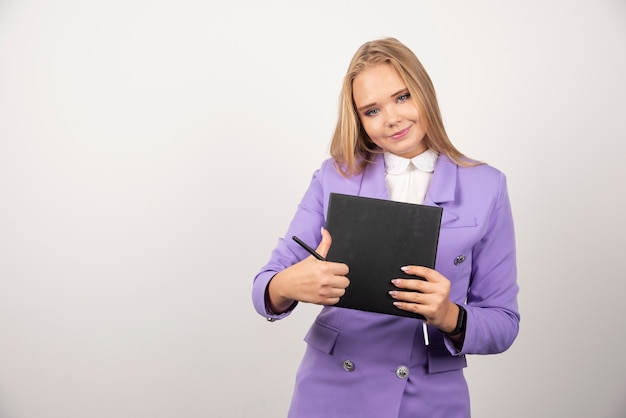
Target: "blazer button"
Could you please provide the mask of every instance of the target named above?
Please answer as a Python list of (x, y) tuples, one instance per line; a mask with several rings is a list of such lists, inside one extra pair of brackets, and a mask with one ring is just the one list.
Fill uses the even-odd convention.
[(353, 371), (355, 366), (354, 366), (353, 362), (349, 360), (345, 360), (343, 363), (343, 367), (345, 371), (350, 372), (352, 372)]
[(396, 371), (396, 376), (400, 379), (407, 379), (409, 374), (409, 370), (408, 367), (404, 366), (399, 366)]

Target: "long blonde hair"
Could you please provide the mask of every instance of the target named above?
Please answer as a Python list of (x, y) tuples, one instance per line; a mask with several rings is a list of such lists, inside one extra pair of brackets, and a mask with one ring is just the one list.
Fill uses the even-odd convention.
[(362, 45), (353, 56), (343, 82), (340, 98), (338, 120), (330, 147), (330, 152), (336, 163), (337, 167), (344, 176), (359, 174), (372, 159), (373, 155), (382, 151), (369, 139), (362, 125), (353, 98), (353, 81), (358, 74), (369, 67), (381, 64), (389, 64), (396, 70), (405, 83), (418, 108), (427, 133), (424, 139), (428, 147), (447, 156), (458, 165), (466, 166), (478, 164), (469, 159), (454, 147), (448, 137), (444, 127), (433, 84), (428, 74), (414, 53), (395, 38), (386, 38), (368, 42)]

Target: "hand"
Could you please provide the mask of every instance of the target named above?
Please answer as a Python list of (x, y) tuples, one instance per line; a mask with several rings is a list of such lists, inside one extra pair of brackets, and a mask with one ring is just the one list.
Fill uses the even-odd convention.
[(458, 314), (458, 306), (449, 300), (450, 288), (450, 281), (445, 277), (435, 270), (421, 266), (406, 266), (401, 268), (405, 273), (421, 277), (426, 280), (406, 279), (393, 279), (392, 282), (399, 290), (390, 291), (390, 295), (395, 299), (394, 305), (403, 310), (423, 315), (426, 319), (427, 323), (437, 327), (444, 332), (451, 332), (456, 326)]
[[(349, 280), (346, 276), (349, 270), (347, 264), (321, 261), (311, 255), (303, 260), (287, 268), (274, 276), (268, 287), (268, 294), (272, 310), (276, 313), (284, 312), (296, 301), (307, 302), (322, 305), (335, 305), (345, 293), (345, 289), (349, 286)], [(322, 229), (322, 240), (315, 251), (325, 258), (332, 243), (332, 239), (328, 230)]]

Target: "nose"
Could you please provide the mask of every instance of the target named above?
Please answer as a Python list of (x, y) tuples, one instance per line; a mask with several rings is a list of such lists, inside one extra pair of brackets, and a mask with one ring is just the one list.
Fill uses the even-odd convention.
[(386, 113), (386, 120), (388, 127), (392, 127), (397, 125), (401, 122), (401, 118), (398, 112), (393, 109), (388, 109)]

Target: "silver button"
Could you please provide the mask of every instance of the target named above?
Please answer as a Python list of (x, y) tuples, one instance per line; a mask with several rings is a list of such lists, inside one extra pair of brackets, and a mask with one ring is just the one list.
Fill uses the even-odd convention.
[(404, 366), (399, 366), (396, 371), (396, 376), (401, 379), (406, 379), (407, 377), (408, 379), (409, 371), (408, 367)]
[(466, 257), (464, 256), (466, 255), (460, 255), (455, 258), (454, 263), (456, 265), (458, 265), (464, 262)]
[(348, 360), (344, 360), (343, 365), (343, 367), (345, 371), (349, 372), (353, 371), (355, 366), (354, 365), (352, 361)]
[(269, 322), (274, 322), (277, 320), (274, 318), (268, 317), (265, 319)]

